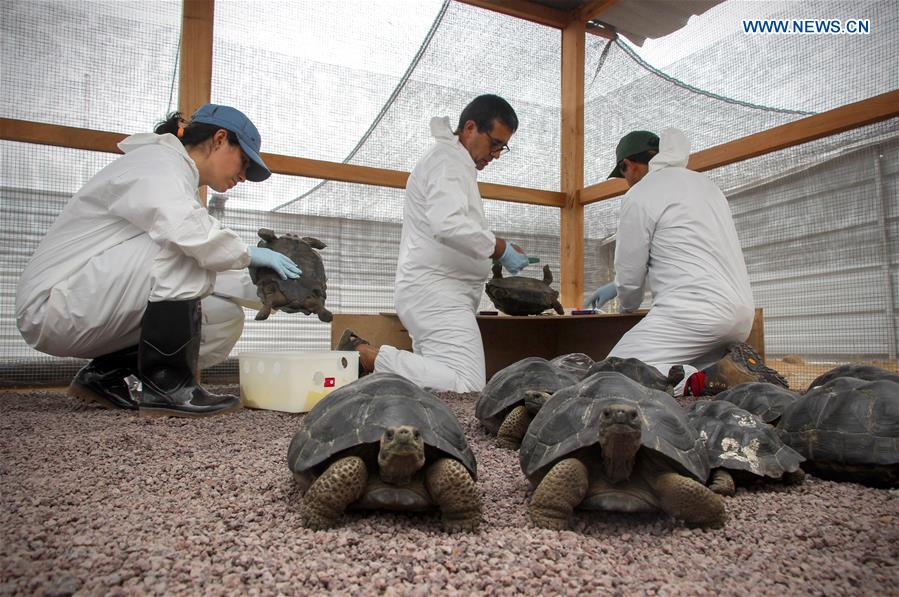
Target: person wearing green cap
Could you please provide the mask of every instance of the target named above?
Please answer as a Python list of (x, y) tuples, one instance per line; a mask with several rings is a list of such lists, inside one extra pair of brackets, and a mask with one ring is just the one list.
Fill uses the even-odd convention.
[[(609, 177), (624, 177), (630, 188), (623, 200), (616, 237), (615, 279), (586, 296), (585, 305), (598, 308), (618, 295), (621, 312), (635, 311), (642, 304), (647, 284), (653, 293), (650, 311), (640, 323), (624, 335), (608, 356), (639, 359), (667, 374), (673, 365), (683, 365), (687, 374), (677, 392), (703, 395), (745, 381), (762, 381), (770, 371), (746, 343), (754, 318), (754, 302), (742, 251), (726, 197), (706, 175), (687, 169), (691, 145), (682, 131), (670, 127), (659, 136), (643, 130), (628, 132), (616, 146), (616, 164)], [(724, 363), (734, 355), (741, 355), (753, 363)], [(739, 351), (728, 350), (736, 344), (744, 344)]]
[[(203, 416), (236, 410), (241, 404), (237, 396), (211, 394), (196, 382), (198, 370), (225, 358), (243, 330), (244, 313), (236, 303), (212, 295), (219, 273), (246, 269), (249, 265), (272, 268), (283, 277), (299, 278), (300, 268), (283, 254), (248, 245), (209, 213), (199, 201), (198, 188), (207, 186), (221, 193), (246, 180), (263, 181), (272, 174), (259, 156), (261, 140), (258, 130), (243, 113), (229, 106), (205, 104), (187, 120), (175, 112), (157, 126), (154, 133), (134, 134), (118, 144), (124, 155), (112, 161), (74, 194), (48, 231), (19, 278), (16, 299), (17, 327), (32, 348), (56, 356), (92, 359), (75, 375), (68, 393), (105, 406), (153, 415)], [(137, 396), (125, 379), (133, 376), (140, 380), (142, 389)]]

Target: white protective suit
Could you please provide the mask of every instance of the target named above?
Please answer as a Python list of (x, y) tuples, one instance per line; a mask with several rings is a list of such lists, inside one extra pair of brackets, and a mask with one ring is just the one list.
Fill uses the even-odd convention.
[(390, 346), (381, 346), (374, 369), (399, 374), (421, 386), (438, 390), (461, 392), (479, 391), (485, 386), (486, 368), (482, 341), (475, 315), (491, 265), (490, 256), (494, 251), (496, 239), (487, 226), (477, 182), (477, 169), (469, 153), (454, 134), (447, 118), (434, 118), (429, 125), (436, 142), (424, 155), (413, 169), (406, 186), (403, 224), (396, 275), (395, 302), (397, 313), (412, 339), (414, 352), (402, 351)]
[(748, 275), (736, 230), (726, 198), (713, 182), (705, 175), (686, 169), (690, 150), (689, 142), (681, 131), (667, 128), (660, 137), (660, 151), (649, 163), (648, 173), (625, 194), (618, 227), (615, 258), (616, 284), (622, 312), (633, 311), (641, 305), (646, 281), (652, 292), (652, 306), (646, 317), (623, 337), (608, 355), (624, 358), (634, 357), (656, 367), (665, 375), (673, 364), (693, 365), (685, 368), (688, 375), (721, 359), (728, 344), (745, 341), (751, 329), (754, 313), (754, 304)]
[[(224, 360), (241, 334), (244, 320), (243, 310), (232, 300), (211, 296), (218, 272), (246, 268), (250, 259), (246, 243), (207, 212), (198, 199), (199, 171), (182, 144), (174, 135), (133, 134), (118, 145), (126, 153), (103, 169), (72, 197), (44, 237), (19, 279), (16, 300), (17, 325), (27, 344), (42, 352), (57, 356), (91, 358), (138, 344), (141, 319), (148, 302), (204, 298), (200, 364), (201, 368)], [(247, 271), (229, 273), (231, 294), (250, 294), (252, 286)]]

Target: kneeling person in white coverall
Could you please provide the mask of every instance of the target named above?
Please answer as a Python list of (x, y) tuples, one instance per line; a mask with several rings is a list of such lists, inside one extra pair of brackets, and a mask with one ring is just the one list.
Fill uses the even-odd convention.
[[(737, 383), (762, 380), (737, 369), (726, 362), (732, 355), (723, 356), (729, 347), (747, 340), (753, 323), (754, 305), (749, 279), (735, 227), (725, 196), (706, 175), (686, 169), (691, 146), (683, 133), (676, 129), (666, 129), (660, 138), (649, 131), (633, 131), (623, 137), (616, 148), (616, 166), (609, 177), (624, 177), (630, 187), (623, 199), (616, 239), (615, 280), (597, 289), (584, 300), (586, 305), (598, 308), (618, 295), (621, 313), (639, 308), (647, 281), (652, 291), (652, 307), (644, 319), (623, 336), (608, 356), (639, 359), (667, 374), (672, 365), (683, 364), (687, 376), (677, 391), (695, 395), (714, 393)], [(763, 365), (759, 357), (747, 344), (742, 353), (756, 371), (778, 375)]]
[(485, 386), (486, 368), (482, 341), (476, 319), (476, 312), (493, 259), (498, 259), (513, 276), (529, 263), (521, 247), (496, 236), (489, 230), (477, 184), (477, 173), (508, 150), (508, 143), (518, 126), (517, 114), (505, 100), (495, 95), (482, 95), (471, 101), (462, 111), (456, 130), (452, 129), (448, 117), (435, 117), (429, 122), (434, 143), (413, 168), (406, 187), (403, 224), (396, 275), (395, 304), (398, 316), (412, 338), (413, 353), (385, 345), (377, 348), (348, 330), (344, 331), (337, 350), (355, 349), (360, 352), (360, 364), (363, 371), (395, 372), (423, 387), (456, 392), (478, 392)]
[[(156, 127), (156, 133), (135, 134), (118, 144), (124, 154), (99, 172), (69, 200), (23, 271), (17, 288), (16, 311), (18, 330), (31, 347), (51, 355), (92, 359), (73, 379), (69, 393), (114, 408), (140, 410), (142, 414), (200, 416), (230, 411), (241, 406), (237, 396), (211, 394), (196, 382), (197, 369), (224, 360), (239, 337), (244, 323), (243, 309), (231, 300), (210, 295), (218, 288), (217, 273), (230, 272), (219, 280), (234, 296), (252, 299), (247, 265), (272, 268), (285, 278), (302, 274), (292, 259), (266, 248), (248, 247), (235, 232), (223, 227), (198, 201), (198, 188), (207, 185), (221, 193), (246, 180), (261, 181), (272, 175), (259, 156), (261, 138), (255, 126), (243, 113), (231, 107), (209, 104), (198, 109), (186, 123), (177, 112)], [(133, 397), (124, 378), (134, 374), (143, 382), (140, 399)]]

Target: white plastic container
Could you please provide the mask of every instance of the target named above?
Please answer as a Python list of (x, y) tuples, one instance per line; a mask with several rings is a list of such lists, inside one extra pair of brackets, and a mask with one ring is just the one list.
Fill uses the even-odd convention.
[(355, 351), (308, 352), (286, 351), (270, 352), (250, 351), (239, 353), (239, 373), (240, 392), (244, 406), (293, 413), (308, 412), (328, 393), (357, 379), (359, 353)]

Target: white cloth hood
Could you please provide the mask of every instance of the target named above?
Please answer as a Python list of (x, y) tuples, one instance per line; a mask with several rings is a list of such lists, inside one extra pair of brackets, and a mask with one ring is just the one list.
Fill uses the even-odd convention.
[(199, 173), (195, 163), (188, 153), (183, 144), (173, 134), (137, 133), (127, 137), (116, 145), (126, 154), (130, 153), (142, 148), (150, 146), (160, 146), (174, 151), (179, 155), (183, 157), (190, 166), (194, 174), (198, 177)]
[(444, 116), (442, 117), (433, 117), (430, 122), (430, 130), (433, 137), (438, 140), (445, 141), (455, 140), (455, 135), (452, 129), (450, 121), (448, 117)]
[(660, 138), (659, 153), (650, 160), (648, 170), (651, 172), (665, 168), (672, 167), (686, 167), (689, 159), (690, 151), (690, 142), (681, 130), (674, 128), (667, 128), (662, 131)]

